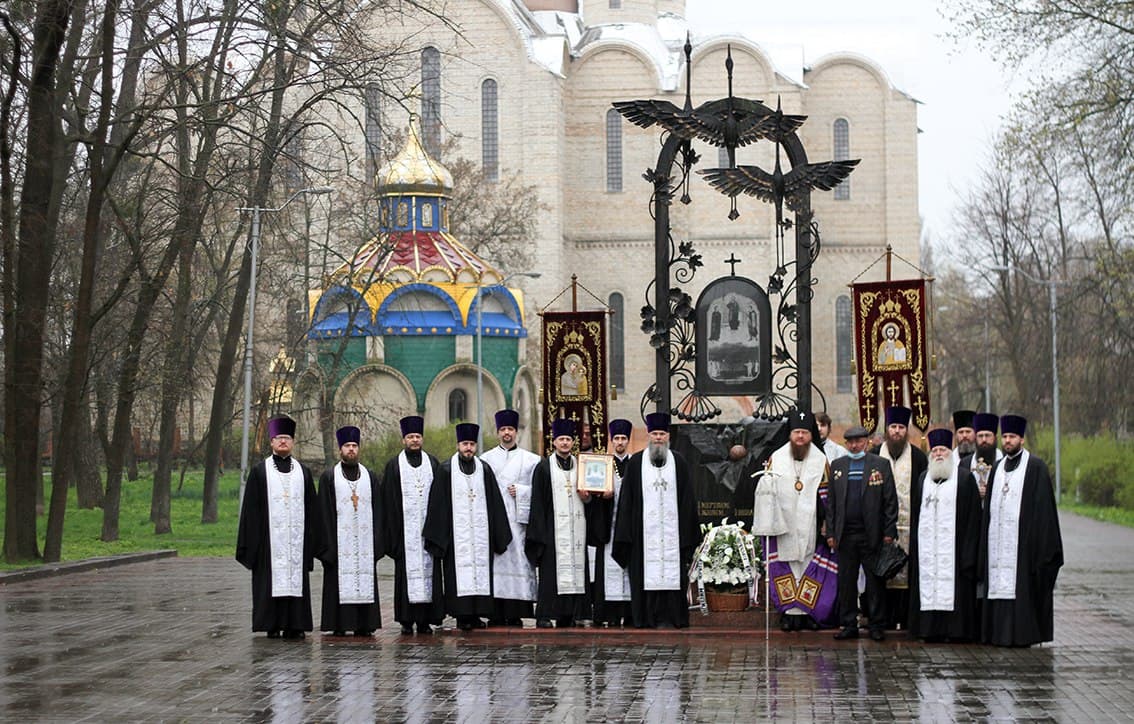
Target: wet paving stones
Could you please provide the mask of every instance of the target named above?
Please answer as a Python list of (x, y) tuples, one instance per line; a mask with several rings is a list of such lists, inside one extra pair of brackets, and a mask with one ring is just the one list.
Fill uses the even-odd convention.
[[(249, 576), (232, 560), (166, 559), (0, 585), (0, 718), (6, 721), (300, 721), (523, 722), (644, 721), (747, 722), (759, 720), (900, 721), (1128, 721), (1134, 703), (1134, 531), (1069, 515), (1062, 517), (1066, 561), (1056, 592), (1055, 642), (1027, 649), (1003, 649), (973, 645), (927, 645), (894, 633), (884, 642), (832, 640), (832, 631), (793, 633), (699, 625), (683, 631), (566, 630), (494, 629), (462, 633), (451, 628), (432, 636), (403, 636), (392, 619), (390, 567), (381, 563), (384, 627), (369, 639), (312, 634), (302, 641), (271, 640), (250, 632)], [(311, 580), (317, 610), (321, 581), (318, 571)]]

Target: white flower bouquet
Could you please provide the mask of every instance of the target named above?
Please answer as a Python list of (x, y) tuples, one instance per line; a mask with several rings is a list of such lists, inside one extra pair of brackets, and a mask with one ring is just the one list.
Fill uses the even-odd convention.
[(705, 606), (705, 589), (718, 593), (748, 593), (753, 601), (756, 585), (761, 577), (759, 544), (757, 538), (743, 529), (744, 522), (730, 523), (724, 518), (719, 526), (711, 524), (702, 524), (704, 537), (695, 554), (689, 580), (697, 582), (702, 606)]

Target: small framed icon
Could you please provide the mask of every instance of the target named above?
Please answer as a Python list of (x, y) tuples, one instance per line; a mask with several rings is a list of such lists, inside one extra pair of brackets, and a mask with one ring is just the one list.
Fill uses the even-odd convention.
[(578, 490), (596, 494), (601, 494), (613, 492), (613, 482), (614, 460), (613, 456), (600, 454), (582, 453), (579, 457), (580, 474), (578, 478), (577, 486)]

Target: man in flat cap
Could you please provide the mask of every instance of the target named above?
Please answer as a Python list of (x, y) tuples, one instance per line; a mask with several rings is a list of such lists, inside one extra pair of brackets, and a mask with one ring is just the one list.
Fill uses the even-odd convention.
[(930, 460), (927, 471), (915, 482), (911, 495), (910, 578), (909, 628), (911, 635), (929, 641), (973, 641), (978, 635), (976, 612), (976, 576), (981, 510), (980, 496), (971, 472), (954, 464), (951, 452), (953, 434), (948, 429), (940, 428), (929, 431)]
[[(927, 455), (920, 449), (909, 442), (909, 423), (913, 412), (908, 407), (892, 406), (887, 408), (885, 414), (886, 430), (883, 443), (874, 452), (890, 462), (898, 497), (898, 543), (906, 551), (909, 547), (910, 513), (910, 497), (913, 484), (924, 472), (928, 465)], [(908, 566), (886, 583), (887, 612), (890, 617), (889, 628), (904, 628), (907, 622), (909, 603), (908, 580)]]
[(422, 450), (424, 422), (421, 416), (405, 416), (399, 422), (405, 448), (385, 465), (382, 484), (382, 507), (385, 518), (386, 552), (395, 561), (395, 584), (394, 617), (401, 625), (403, 635), (412, 634), (416, 625), (418, 633), (432, 633), (431, 626), (440, 624), (444, 616), (440, 562), (434, 559), (426, 548), (423, 533), (430, 491), (437, 472), (438, 460)]
[(992, 472), (982, 524), (979, 569), (985, 594), (982, 615), (982, 642), (1005, 646), (1024, 647), (1053, 639), (1053, 593), (1058, 573), (1063, 563), (1063, 550), (1056, 502), (1048, 469), (1044, 462), (1024, 448), (1027, 420), (1015, 414), (1000, 417), (1001, 440), (1004, 456)]
[(325, 531), (324, 544), (319, 556), (324, 568), (320, 629), (341, 637), (351, 630), (356, 636), (369, 637), (381, 624), (376, 571), (376, 563), (384, 554), (385, 539), (379, 498), (380, 488), (378, 476), (360, 463), (361, 430), (354, 426), (344, 426), (335, 431), (341, 460), (322, 474), (319, 481), (319, 502)]
[(492, 468), (497, 484), (500, 489), (513, 538), (506, 551), (495, 558), (493, 570), (495, 613), (488, 625), (523, 626), (522, 619), (532, 617), (536, 591), (536, 572), (523, 551), (531, 506), (531, 479), (533, 470), (540, 460), (540, 456), (517, 445), (519, 414), (516, 410), (506, 409), (494, 413), (499, 445), (481, 455), (481, 461)]
[[(857, 638), (859, 634), (857, 617), (859, 605), (858, 576), (863, 560), (897, 537), (898, 503), (890, 462), (866, 450), (870, 434), (864, 427), (856, 426), (845, 431), (844, 437), (848, 455), (832, 462), (826, 525), (827, 545), (838, 554), (838, 604), (841, 629), (834, 637), (840, 640)], [(885, 580), (866, 569), (866, 612), (872, 640), (882, 641), (887, 620), (884, 597)]]
[(485, 466), (476, 456), (479, 425), (459, 422), (456, 426), (457, 452), (440, 469), (431, 489), (424, 533), (427, 551), (442, 562), (445, 610), (457, 620), (458, 628), (464, 631), (486, 627), (484, 618), (494, 618), (493, 579), (494, 557), (507, 551), (512, 535), (503, 501), (491, 467)]
[(266, 631), (269, 638), (302, 639), (307, 631), (313, 630), (308, 573), (314, 568), (314, 559), (322, 544), (322, 527), (315, 488), (310, 470), (291, 457), (297, 423), (288, 416), (271, 418), (267, 425), (272, 455), (250, 468), (241, 509), (235, 559), (252, 572), (253, 614), (253, 631)]
[(647, 414), (645, 420), (649, 438), (648, 448), (632, 456), (627, 465), (617, 508), (613, 544), (613, 559), (629, 572), (631, 586), (631, 615), (634, 626), (639, 628), (665, 626), (681, 628), (688, 626), (688, 573), (693, 554), (701, 538), (697, 512), (696, 494), (684, 459), (669, 449), (670, 416), (662, 411)]

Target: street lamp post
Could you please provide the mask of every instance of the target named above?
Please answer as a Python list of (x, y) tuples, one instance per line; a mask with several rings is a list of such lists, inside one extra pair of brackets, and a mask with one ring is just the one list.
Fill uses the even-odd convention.
[[(477, 450), (483, 452), (483, 367), (482, 344), (483, 337), (482, 314), (482, 284), (478, 277), (476, 301), (477, 305), (477, 378), (476, 401), (477, 406), (476, 419), (478, 429)], [(505, 284), (511, 279), (517, 276), (524, 276), (530, 278), (538, 278), (542, 275), (537, 272), (514, 272), (504, 277), (497, 285), (501, 286)]]
[(1060, 415), (1060, 389), (1058, 365), (1057, 310), (1057, 286), (1061, 281), (1052, 277), (1045, 279), (1034, 276), (1025, 270), (1013, 265), (999, 265), (991, 267), (993, 271), (1016, 271), (1034, 283), (1047, 285), (1049, 294), (1049, 309), (1051, 333), (1052, 361), (1052, 392), (1054, 439), (1055, 493), (1057, 504), (1061, 499), (1061, 438)]
[(251, 266), (248, 297), (248, 322), (244, 362), (243, 418), (242, 428), (240, 499), (242, 504), (248, 469), (253, 359), (253, 343), (258, 255), (261, 233), (261, 214), (279, 212), (301, 195), (322, 195), (331, 193), (334, 189), (327, 186), (320, 186), (301, 189), (292, 194), (284, 203), (277, 207), (239, 207), (237, 211), (252, 214), (251, 231)]

